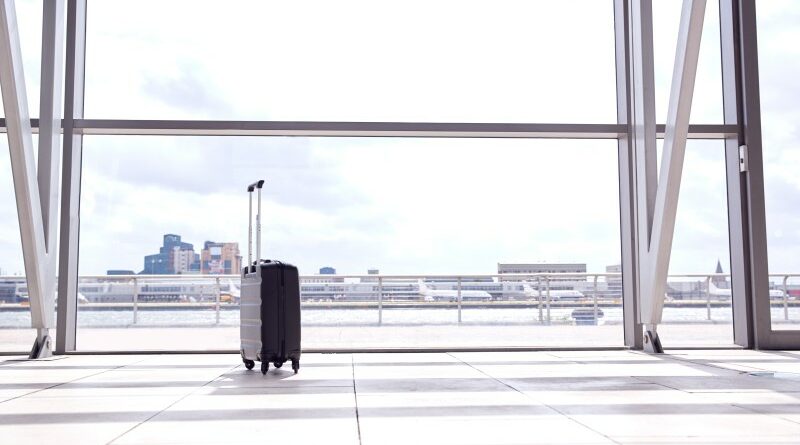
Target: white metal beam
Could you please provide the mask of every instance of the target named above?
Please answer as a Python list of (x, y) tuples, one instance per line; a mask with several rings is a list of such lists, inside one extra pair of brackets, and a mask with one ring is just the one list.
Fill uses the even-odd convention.
[(57, 219), (59, 204), (61, 149), (61, 123), (62, 113), (61, 104), (63, 80), (64, 22), (64, 0), (44, 0), (43, 6), (42, 49), (42, 61), (41, 65), (38, 169), (38, 179), (45, 237), (45, 246), (48, 254), (57, 250)]
[[(0, 0), (0, 82), (5, 110), (9, 147), (27, 282), (30, 298), (32, 326), (37, 329), (37, 339), (31, 354), (32, 358), (50, 355), (49, 329), (53, 327), (54, 294), (56, 275), (56, 240), (55, 236), (58, 202), (58, 168), (60, 157), (57, 140), (60, 129), (60, 87), (55, 86), (56, 82), (60, 83), (61, 75), (55, 62), (63, 58), (63, 47), (59, 47), (59, 42), (63, 42), (56, 29), (47, 29), (57, 22), (60, 0), (45, 0), (44, 5), (45, 26), (43, 31), (42, 88), (42, 117), (45, 140), (40, 145), (39, 176), (37, 171), (25, 84), (19, 35), (14, 0)], [(47, 18), (51, 19), (51, 26), (47, 25)], [(44, 85), (48, 81), (52, 81), (53, 85)]]
[(60, 234), (57, 328), (55, 353), (62, 354), (76, 350), (76, 330), (80, 218), (81, 172), (82, 162), (82, 135), (74, 131), (75, 120), (83, 117), (84, 106), (86, 14), (86, 0), (69, 0), (67, 8), (65, 81), (64, 98), (63, 143), (64, 159), (62, 172), (62, 196)]
[[(635, 272), (636, 293), (639, 297), (638, 304), (638, 323), (644, 323), (642, 315), (646, 311), (649, 300), (643, 298), (651, 281), (649, 263), (649, 244), (652, 225), (657, 185), (655, 95), (652, 8), (652, 0), (630, 0), (631, 91), (632, 101), (632, 115), (631, 136), (633, 144), (633, 156), (635, 192), (635, 212), (634, 223), (636, 230), (634, 241), (637, 258)], [(646, 346), (653, 342), (644, 342)]]
[(677, 209), (691, 110), (706, 4), (706, 0), (684, 0), (679, 30), (664, 142), (649, 245), (649, 285), (643, 295), (642, 320), (652, 331), (661, 322)]

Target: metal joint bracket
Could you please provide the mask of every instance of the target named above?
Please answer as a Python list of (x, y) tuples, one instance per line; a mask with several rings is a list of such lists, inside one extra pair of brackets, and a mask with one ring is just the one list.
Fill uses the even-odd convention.
[(748, 171), (749, 164), (748, 159), (748, 153), (746, 144), (739, 146), (739, 171), (742, 173)]
[(52, 344), (48, 329), (40, 329), (36, 340), (35, 341), (28, 358), (31, 359), (37, 359), (48, 358), (52, 356)]
[(663, 353), (664, 351), (662, 346), (657, 332), (653, 330), (646, 330), (644, 334), (643, 343), (644, 343), (643, 348), (645, 352), (652, 353)]

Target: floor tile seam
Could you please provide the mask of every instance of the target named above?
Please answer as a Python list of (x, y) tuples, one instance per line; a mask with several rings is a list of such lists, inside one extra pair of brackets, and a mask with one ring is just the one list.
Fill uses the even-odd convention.
[(362, 443), (360, 421), (358, 405), (358, 398), (356, 382), (355, 369), (355, 358), (353, 354), (351, 354), (351, 364), (352, 380), (352, 384), (354, 400), (354, 406), (356, 423), (357, 427), (358, 441), (359, 445), (363, 444)]
[(645, 377), (641, 376), (630, 376), (632, 379), (640, 381), (645, 384), (655, 385), (656, 386), (660, 386), (669, 390), (672, 390), (684, 393), (691, 393), (691, 391), (684, 390), (676, 387), (673, 387), (664, 383), (649, 380)]
[(238, 364), (226, 370), (217, 376), (202, 385), (197, 387), (185, 394), (184, 394), (162, 409), (158, 411), (112, 439), (105, 444), (109, 445), (112, 444), (137, 428), (156, 417), (190, 396), (198, 392), (212, 383), (218, 380), (228, 373), (240, 367), (242, 364)]
[[(707, 363), (699, 362), (695, 361), (690, 358), (683, 358), (675, 355), (667, 354), (658, 354), (670, 360), (683, 363), (692, 365), (692, 367), (700, 368), (705, 367), (723, 371), (737, 373), (737, 375), (745, 374), (748, 372), (729, 368), (711, 363)], [(743, 366), (746, 367), (751, 367), (749, 366)]]
[[(59, 383), (43, 388), (38, 389), (24, 394), (0, 401), (0, 404), (8, 402), (45, 391), (59, 387), (65, 385), (77, 382), (81, 380), (86, 379), (100, 375), (112, 371), (117, 370), (130, 365), (130, 363), (118, 366), (102, 370), (98, 372), (91, 374), (79, 377), (68, 381)], [(137, 362), (134, 362), (134, 364), (141, 363), (144, 359)]]
[(776, 418), (782, 420), (798, 425), (800, 425), (800, 421), (798, 421), (788, 418), (784, 417), (779, 414), (774, 414), (767, 412), (761, 411), (756, 408), (752, 406), (745, 406), (738, 404), (733, 404), (731, 405), (756, 414), (764, 415), (772, 418)]
[[(601, 436), (614, 443), (620, 445), (620, 443), (609, 436), (588, 426), (582, 422), (579, 421), (573, 417), (550, 405), (534, 398), (529, 393), (522, 391), (506, 382), (491, 375), (475, 367), (471, 364), (461, 359), (454, 357), (473, 369), (500, 384), (520, 394), (526, 398), (539, 404), (568, 419), (578, 425), (600, 436)], [(450, 353), (447, 354), (452, 356)]]

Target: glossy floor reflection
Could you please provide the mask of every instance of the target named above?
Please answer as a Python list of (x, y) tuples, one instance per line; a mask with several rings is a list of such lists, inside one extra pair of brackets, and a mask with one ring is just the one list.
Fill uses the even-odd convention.
[(0, 444), (67, 443), (91, 444), (284, 442), (299, 444), (360, 444), (697, 443), (797, 443), (800, 439), (800, 352), (761, 352), (738, 350), (703, 351), (673, 351), (660, 357), (631, 351), (575, 351), (476, 353), (305, 354), (300, 373), (272, 369), (267, 376), (244, 369), (236, 355), (71, 356), (40, 361), (25, 361), (7, 357), (0, 358)]

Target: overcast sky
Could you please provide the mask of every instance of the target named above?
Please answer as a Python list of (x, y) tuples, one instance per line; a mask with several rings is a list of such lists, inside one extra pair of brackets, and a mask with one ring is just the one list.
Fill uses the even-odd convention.
[[(329, 265), (344, 273), (361, 273), (374, 266), (386, 273), (495, 273), (497, 262), (584, 261), (594, 273), (620, 261), (616, 143), (612, 141), (457, 139), (156, 137), (89, 136), (85, 138), (82, 203), (81, 274), (102, 274), (108, 269), (142, 270), (143, 256), (157, 252), (163, 233), (178, 233), (199, 249), (205, 240), (237, 241), (246, 256), (247, 202), (244, 185), (265, 177), (264, 243), (266, 256), (295, 262), (306, 275)], [(227, 119), (612, 123), (616, 119), (612, 1), (564, 1), (244, 2), (178, 1), (94, 1), (89, 2), (86, 116), (92, 118)], [(759, 2), (759, 34), (771, 271), (800, 273), (800, 183), (797, 141), (800, 118), (800, 50), (800, 4), (773, 0)], [(671, 273), (712, 273), (718, 258), (729, 270), (723, 142), (689, 141), (671, 267)], [(691, 122), (720, 123), (722, 119), (718, 10), (714, 1), (709, 1)], [(655, 0), (655, 47), (658, 120), (665, 118), (681, 1)], [(7, 149), (0, 152), (0, 268), (5, 273), (23, 273)], [(41, 7), (39, 1), (18, 1), (31, 111), (37, 113)]]

